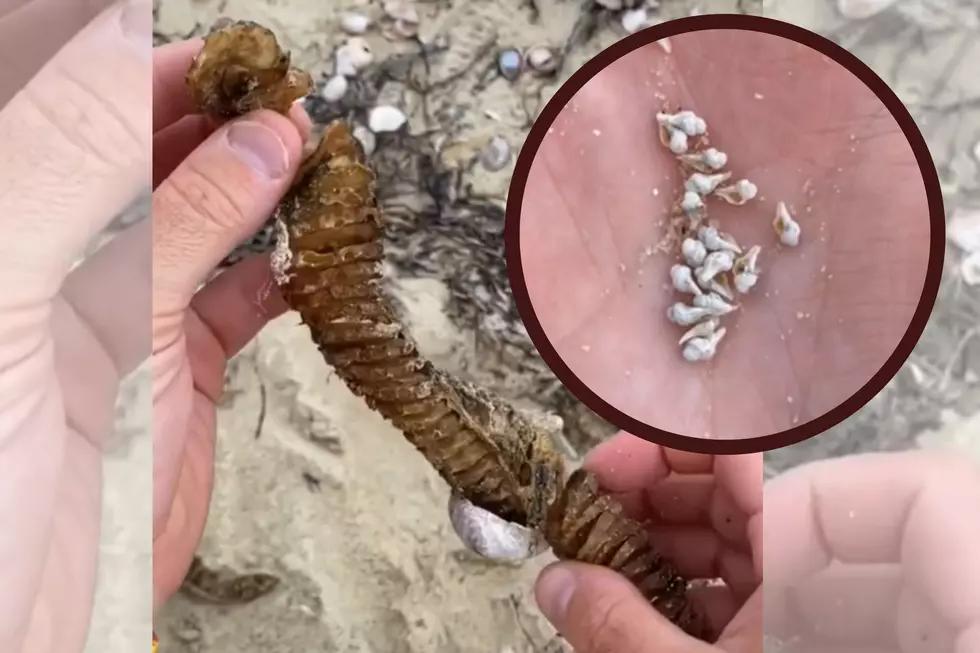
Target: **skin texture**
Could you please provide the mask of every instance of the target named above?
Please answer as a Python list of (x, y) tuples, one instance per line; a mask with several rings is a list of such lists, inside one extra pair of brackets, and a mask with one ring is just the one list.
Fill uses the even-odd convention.
[(715, 647), (687, 636), (657, 613), (623, 577), (603, 568), (571, 562), (554, 563), (543, 571), (537, 583), (535, 595), (540, 608), (577, 653), (641, 653), (726, 651), (730, 653), (759, 653), (762, 633), (762, 485), (762, 454), (716, 457), (665, 449), (623, 432), (593, 449), (583, 466), (596, 474), (604, 491), (612, 493), (635, 519), (649, 520), (652, 541), (676, 563), (680, 573), (691, 579), (722, 578), (728, 585), (695, 590), (694, 598), (708, 618), (714, 631), (722, 633)]
[[(257, 111), (216, 129), (202, 116), (194, 115), (183, 77), (203, 42), (198, 39), (163, 46), (154, 50), (153, 191), (154, 230), (153, 255), (154, 484), (154, 608), (176, 591), (189, 568), (204, 527), (213, 479), (216, 404), (222, 395), (227, 360), (245, 346), (266, 323), (287, 309), (272, 280), (268, 255), (246, 259), (198, 290), (205, 278), (232, 249), (261, 226), (285, 192), (300, 162), (302, 146), (312, 126), (302, 107), (295, 107), (288, 118), (270, 111)], [(263, 173), (259, 156), (236, 150), (231, 141), (238, 136), (265, 143), (265, 167), (276, 170), (272, 175)]]
[(980, 578), (980, 560), (976, 555), (980, 524), (965, 508), (980, 503), (980, 467), (960, 455), (911, 452), (898, 454), (874, 454), (824, 461), (801, 467), (771, 481), (765, 488), (765, 526), (766, 629), (786, 640), (799, 638), (798, 651), (854, 650), (871, 653), (901, 651), (905, 653), (966, 653), (980, 648), (980, 591), (971, 579)]
[(150, 69), (151, 3), (106, 9), (109, 3), (0, 2), (0, 54), (5, 68), (0, 83), (0, 234), (0, 388), (0, 587), (0, 649), (6, 653), (51, 653), (83, 649), (92, 613), (101, 517), (103, 451), (109, 446), (119, 380), (149, 355), (150, 222), (132, 227), (73, 270), (85, 247), (146, 186), (150, 152), (148, 77)]
[[(777, 433), (825, 414), (868, 382), (894, 350), (906, 330), (921, 295), (928, 258), (929, 225), (926, 194), (912, 151), (896, 123), (872, 92), (838, 64), (805, 47), (774, 36), (736, 31), (714, 31), (672, 37), (672, 56), (653, 43), (624, 56), (587, 83), (561, 112), (534, 159), (521, 214), (521, 255), (530, 299), (547, 337), (572, 371), (602, 398), (630, 416), (658, 428), (693, 437), (740, 439)], [(686, 297), (670, 289), (668, 272), (674, 256), (643, 252), (661, 241), (666, 217), (683, 181), (672, 154), (659, 142), (653, 115), (664, 106), (657, 94), (706, 118), (713, 146), (729, 154), (732, 181), (747, 177), (759, 186), (759, 197), (740, 208), (709, 199), (709, 215), (744, 245), (761, 244), (761, 279), (740, 310), (721, 321), (729, 330), (712, 362), (695, 365), (682, 360), (677, 340), (685, 329), (666, 321), (667, 306)], [(800, 247), (780, 250), (771, 224), (779, 200), (786, 201), (803, 230)]]

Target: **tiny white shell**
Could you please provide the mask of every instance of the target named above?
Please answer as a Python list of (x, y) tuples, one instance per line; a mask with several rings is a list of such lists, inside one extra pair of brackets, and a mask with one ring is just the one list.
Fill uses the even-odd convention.
[(684, 213), (690, 216), (698, 214), (700, 210), (705, 206), (702, 197), (698, 193), (691, 191), (686, 191), (680, 203), (680, 206)]
[(742, 205), (752, 199), (757, 195), (758, 189), (755, 184), (746, 179), (742, 179), (731, 185), (717, 189), (716, 194), (727, 202), (733, 205)]
[(696, 295), (701, 295), (703, 292), (694, 280), (691, 268), (682, 264), (675, 264), (671, 267), (670, 274), (671, 280), (674, 287), (678, 291), (690, 293)]
[(748, 293), (756, 284), (758, 280), (758, 274), (751, 272), (743, 272), (738, 274), (734, 275), (733, 282), (736, 289), (739, 293), (744, 294)]
[(736, 306), (732, 305), (725, 301), (722, 297), (712, 291), (711, 293), (698, 295), (694, 297), (694, 307), (708, 309), (712, 315), (723, 316), (736, 310)]
[(718, 274), (730, 271), (734, 264), (734, 257), (732, 253), (726, 250), (722, 250), (709, 253), (706, 257), (704, 263), (695, 272), (695, 277), (699, 284), (704, 287), (710, 283)]
[(685, 183), (685, 188), (690, 191), (696, 192), (705, 196), (711, 194), (719, 185), (727, 180), (731, 176), (731, 172), (727, 172), (714, 174), (708, 174), (693, 172)]
[(372, 132), (376, 133), (393, 132), (398, 130), (406, 123), (407, 119), (406, 115), (399, 108), (389, 105), (380, 105), (370, 110), (368, 118), (368, 126)]
[(622, 27), (626, 33), (631, 34), (650, 26), (650, 22), (648, 13), (646, 7), (638, 7), (640, 8), (623, 11), (620, 17)]
[(699, 172), (706, 173), (710, 173), (721, 169), (727, 164), (728, 158), (727, 154), (714, 148), (709, 148), (704, 151), (681, 155), (678, 158), (682, 164)]
[(670, 321), (681, 326), (690, 326), (704, 319), (712, 316), (711, 311), (705, 308), (688, 306), (679, 301), (668, 308), (667, 316)]
[(370, 156), (375, 151), (377, 140), (375, 134), (365, 126), (358, 124), (352, 129), (352, 134), (360, 143), (366, 155)]
[(560, 62), (560, 57), (558, 52), (553, 48), (541, 45), (531, 47), (527, 50), (524, 56), (524, 60), (528, 69), (539, 75), (547, 75), (556, 71)]
[(696, 337), (687, 341), (683, 348), (682, 352), (683, 358), (689, 362), (696, 362), (708, 360), (714, 356), (717, 350), (717, 346), (726, 333), (726, 329), (723, 327), (706, 337)]
[(371, 23), (370, 19), (365, 15), (353, 12), (343, 13), (340, 22), (342, 29), (349, 34), (356, 35), (360, 35), (366, 33)]
[(777, 205), (777, 215), (773, 222), (774, 229), (779, 237), (782, 244), (792, 247), (796, 247), (799, 243), (801, 232), (799, 224), (794, 220), (784, 202), (780, 201)]
[(689, 140), (687, 134), (680, 130), (676, 129), (668, 129), (669, 137), (669, 146), (671, 151), (676, 154), (681, 154), (687, 152), (689, 145)]
[(729, 251), (738, 254), (742, 253), (741, 247), (736, 243), (732, 237), (725, 234), (721, 234), (716, 228), (708, 226), (701, 226), (698, 231), (699, 238), (704, 244), (709, 251)]
[(735, 274), (739, 274), (745, 272), (757, 273), (758, 257), (761, 251), (761, 246), (754, 245), (743, 255), (736, 259), (733, 266), (733, 270)]
[(679, 340), (678, 344), (682, 345), (689, 340), (696, 337), (708, 337), (712, 335), (719, 326), (719, 318), (713, 317), (698, 323), (683, 334)]
[(343, 75), (347, 77), (354, 77), (364, 68), (371, 64), (374, 60), (373, 52), (365, 39), (359, 36), (355, 36), (350, 38), (338, 48), (335, 54), (335, 74)]
[(691, 238), (685, 238), (682, 244), (682, 255), (689, 266), (696, 267), (702, 265), (707, 254), (707, 250), (703, 243), (698, 240)]
[(696, 136), (705, 134), (707, 130), (706, 120), (696, 115), (693, 111), (688, 110), (684, 110), (669, 116), (668, 123), (673, 127), (682, 131), (689, 136)]
[(321, 95), (323, 99), (329, 102), (336, 102), (343, 98), (348, 89), (348, 82), (346, 77), (341, 74), (336, 74), (326, 81), (321, 91)]
[(451, 523), (455, 532), (468, 549), (486, 558), (497, 561), (518, 562), (537, 556), (548, 548), (542, 536), (536, 531), (503, 519), (492, 513), (475, 505), (454, 491), (450, 496), (448, 509)]

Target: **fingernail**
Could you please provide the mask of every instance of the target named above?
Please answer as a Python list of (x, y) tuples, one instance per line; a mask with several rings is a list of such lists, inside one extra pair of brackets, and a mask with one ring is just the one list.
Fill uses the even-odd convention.
[(133, 0), (125, 5), (121, 11), (120, 20), (121, 30), (126, 39), (141, 49), (145, 49), (149, 51), (152, 47), (152, 4), (144, 0)]
[(267, 178), (274, 180), (283, 176), (289, 167), (289, 156), (286, 148), (276, 131), (260, 123), (252, 121), (234, 123), (228, 128), (227, 136), (229, 144), (242, 161)]
[(563, 625), (568, 606), (576, 587), (576, 578), (574, 573), (559, 566), (546, 571), (539, 582), (539, 587), (540, 609), (553, 625), (558, 626)]

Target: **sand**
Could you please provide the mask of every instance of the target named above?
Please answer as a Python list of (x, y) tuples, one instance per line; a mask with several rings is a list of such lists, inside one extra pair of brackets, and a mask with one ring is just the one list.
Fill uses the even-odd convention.
[[(558, 653), (562, 646), (533, 603), (532, 588), (537, 572), (552, 559), (549, 553), (519, 568), (492, 566), (465, 552), (449, 525), (446, 512), (448, 488), (412, 447), (332, 376), (293, 313), (272, 322), (232, 364), (228, 376), (228, 396), (219, 413), (216, 482), (211, 513), (200, 552), (209, 565), (226, 565), (240, 572), (263, 570), (281, 575), (285, 584), (272, 595), (244, 607), (209, 607), (178, 595), (155, 623), (167, 653), (221, 653), (319, 651), (371, 653)], [(341, 40), (337, 16), (364, 3), (323, 0), (160, 0), (155, 29), (175, 39), (202, 32), (218, 15), (254, 19), (273, 28), (301, 65), (315, 72), (329, 70), (332, 46)], [(423, 36), (449, 31), (456, 45), (442, 66), (461, 65), (493, 29), (500, 35), (500, 44), (553, 43), (567, 33), (580, 8), (578, 1), (541, 0), (543, 22), (530, 24), (519, 0), (493, 2), (419, 2)], [(435, 281), (405, 279), (400, 293), (410, 310), (412, 326), (423, 353), (452, 369), (473, 364), (463, 335), (444, 317), (445, 288)], [(472, 157), (492, 135), (504, 135), (516, 152), (526, 132), (519, 88), (497, 80), (489, 85), (474, 108), (471, 98), (442, 97), (440, 102), (469, 107), (457, 154), (463, 160)], [(951, 428), (922, 437), (931, 446), (971, 447), (979, 457), (975, 440), (957, 418)], [(801, 24), (828, 15), (822, 2), (782, 2), (780, 18)], [(705, 11), (734, 11), (738, 2), (664, 2), (664, 17), (683, 15), (696, 5)], [(509, 167), (497, 173), (481, 172), (471, 179), (480, 191), (505, 197)], [(570, 58), (568, 71), (620, 36), (608, 26)], [(94, 632), (90, 651), (119, 650), (108, 645), (108, 618)], [(370, 38), (379, 58), (396, 47), (373, 34)], [(117, 561), (116, 570), (136, 554)]]

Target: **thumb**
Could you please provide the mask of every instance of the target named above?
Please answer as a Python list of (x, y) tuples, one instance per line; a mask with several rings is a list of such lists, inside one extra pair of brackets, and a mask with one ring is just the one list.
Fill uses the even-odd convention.
[(689, 637), (653, 608), (626, 578), (606, 568), (577, 562), (559, 562), (546, 568), (538, 579), (535, 592), (536, 601), (544, 614), (577, 653), (705, 653), (713, 650), (710, 646)]

